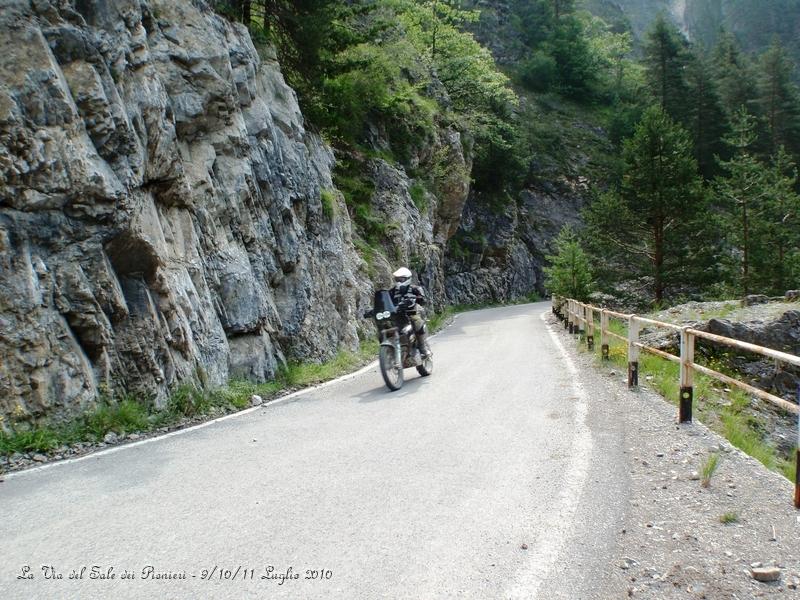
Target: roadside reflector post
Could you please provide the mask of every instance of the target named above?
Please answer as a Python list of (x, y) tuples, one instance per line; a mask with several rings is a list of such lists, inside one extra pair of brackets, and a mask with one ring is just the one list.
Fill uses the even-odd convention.
[(639, 340), (639, 333), (640, 325), (635, 315), (631, 315), (628, 320), (628, 387), (633, 388), (638, 387), (639, 355), (639, 348), (637, 344)]
[(586, 306), (587, 322), (586, 332), (587, 338), (587, 347), (590, 352), (594, 352), (594, 309), (590, 306)]
[(693, 396), (693, 368), (695, 349), (695, 336), (691, 333), (688, 327), (681, 330), (680, 355), (680, 387), (679, 410), (679, 423), (692, 422)]
[(608, 331), (609, 319), (606, 309), (601, 309), (601, 316), (600, 324), (601, 332), (601, 349), (602, 359), (606, 361), (610, 360), (609, 349), (609, 344), (607, 332)]

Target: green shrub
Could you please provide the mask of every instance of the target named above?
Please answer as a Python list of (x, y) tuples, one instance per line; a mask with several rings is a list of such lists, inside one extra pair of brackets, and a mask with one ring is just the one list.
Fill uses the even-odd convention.
[(112, 431), (118, 434), (123, 434), (146, 429), (148, 425), (148, 411), (144, 405), (133, 399), (126, 398), (118, 402), (110, 402), (102, 404), (84, 416), (85, 429), (98, 439), (102, 439), (106, 434)]
[(323, 189), (320, 195), (320, 199), (322, 207), (323, 216), (328, 220), (332, 220), (335, 214), (336, 200), (335, 192), (327, 189)]
[(558, 70), (556, 60), (549, 54), (540, 50), (537, 50), (531, 54), (529, 58), (522, 62), (519, 68), (519, 77), (524, 86), (532, 91), (545, 92), (549, 90), (557, 80), (558, 74)]
[(57, 447), (60, 443), (57, 432), (48, 427), (38, 429), (14, 431), (8, 433), (0, 432), (0, 454), (12, 454), (16, 452), (46, 452)]
[(419, 183), (415, 183), (409, 188), (409, 193), (414, 204), (420, 212), (424, 212), (427, 210), (428, 206), (425, 187)]

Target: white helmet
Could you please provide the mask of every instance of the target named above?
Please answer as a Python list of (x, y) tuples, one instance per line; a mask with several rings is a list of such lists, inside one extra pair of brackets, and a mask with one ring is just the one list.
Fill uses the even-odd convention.
[(407, 288), (410, 284), (412, 275), (411, 271), (407, 267), (402, 267), (393, 273), (393, 277), (395, 282), (395, 288), (400, 289)]

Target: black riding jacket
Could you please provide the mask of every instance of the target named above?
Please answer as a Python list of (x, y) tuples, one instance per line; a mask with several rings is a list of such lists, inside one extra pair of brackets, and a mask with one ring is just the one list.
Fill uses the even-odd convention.
[(416, 305), (424, 306), (426, 304), (426, 300), (424, 290), (421, 286), (410, 285), (404, 292), (395, 287), (391, 289), (391, 293), (392, 301), (397, 305), (406, 298), (413, 300), (412, 306), (406, 311), (409, 314), (416, 314)]

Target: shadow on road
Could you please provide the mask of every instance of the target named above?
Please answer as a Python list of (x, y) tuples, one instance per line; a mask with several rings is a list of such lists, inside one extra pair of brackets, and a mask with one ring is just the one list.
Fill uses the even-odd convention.
[[(392, 392), (384, 385), (378, 373), (378, 380), (382, 385), (369, 390), (355, 396), (359, 403), (366, 403), (390, 400), (396, 400), (401, 399), (413, 393), (426, 383), (426, 378), (421, 377), (413, 369), (408, 369), (405, 376), (410, 378), (406, 379), (402, 388), (398, 391)], [(435, 373), (431, 376), (435, 377)]]

